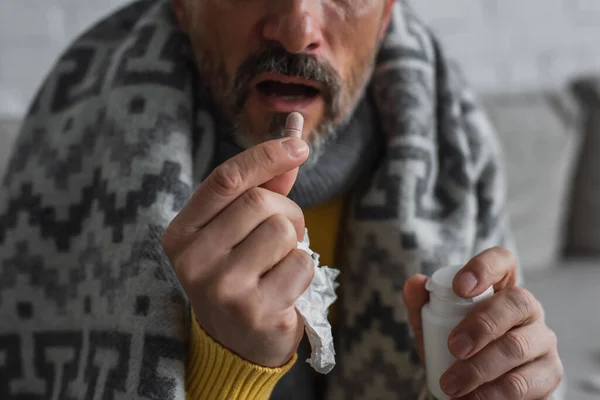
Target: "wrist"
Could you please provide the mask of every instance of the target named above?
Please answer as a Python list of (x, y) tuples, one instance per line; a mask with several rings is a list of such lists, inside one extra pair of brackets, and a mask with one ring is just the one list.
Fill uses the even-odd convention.
[(257, 365), (243, 359), (214, 340), (202, 329), (192, 314), (191, 335), (189, 350), (189, 357), (186, 375), (186, 387), (189, 399), (203, 399), (208, 398), (216, 400), (249, 400), (268, 399), (277, 382), (290, 370), (296, 360), (296, 355), (286, 364), (279, 368), (268, 368)]

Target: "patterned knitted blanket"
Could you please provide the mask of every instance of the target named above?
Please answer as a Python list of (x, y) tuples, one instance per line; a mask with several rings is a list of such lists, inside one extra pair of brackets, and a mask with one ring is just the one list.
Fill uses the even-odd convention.
[[(219, 139), (211, 106), (196, 90), (199, 78), (188, 39), (177, 27), (168, 0), (141, 0), (113, 14), (79, 37), (62, 55), (40, 89), (28, 113), (0, 191), (0, 399), (185, 399), (185, 369), (189, 324), (189, 305), (160, 246), (163, 230), (215, 164)], [(385, 142), (383, 155), (366, 178), (344, 190), (351, 199), (344, 225), (341, 284), (343, 291), (338, 339), (338, 365), (328, 377), (326, 399), (415, 399), (422, 386), (422, 375), (408, 326), (401, 291), (406, 278), (415, 273), (430, 274), (441, 266), (465, 262), (481, 249), (505, 244), (502, 179), (497, 147), (491, 128), (429, 31), (403, 2), (397, 4), (367, 92), (379, 136)], [(299, 363), (275, 390), (274, 399), (313, 399), (318, 397), (305, 379), (305, 364)]]

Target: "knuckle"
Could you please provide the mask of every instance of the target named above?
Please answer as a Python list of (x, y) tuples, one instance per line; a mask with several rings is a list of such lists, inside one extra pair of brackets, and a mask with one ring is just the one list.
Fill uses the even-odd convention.
[(496, 247), (492, 250), (496, 251), (499, 256), (504, 259), (511, 265), (516, 265), (517, 263), (516, 257), (514, 253), (507, 249), (503, 247)]
[(233, 162), (225, 162), (213, 171), (207, 180), (207, 184), (212, 191), (219, 196), (224, 197), (229, 197), (235, 195), (242, 188), (243, 182), (243, 178), (240, 167)]
[(290, 210), (293, 210), (292, 214), (301, 223), (303, 228), (305, 227), (305, 217), (301, 207), (295, 202), (291, 200), (288, 199), (290, 204)]
[(276, 214), (269, 218), (266, 222), (271, 230), (272, 230), (274, 235), (288, 247), (292, 248), (296, 248), (297, 241), (296, 232), (294, 227), (290, 220), (282, 215)]
[(175, 239), (170, 233), (172, 228), (170, 224), (165, 231), (161, 239), (161, 246), (165, 254), (169, 259), (172, 263), (175, 256), (176, 251), (176, 247)]
[(282, 316), (278, 323), (277, 330), (284, 333), (292, 332), (296, 330), (298, 322), (298, 317), (294, 309), (293, 312), (286, 313), (284, 316)]
[(311, 256), (306, 252), (302, 250), (296, 249), (290, 253), (290, 257), (292, 257), (294, 263), (297, 267), (298, 273), (305, 276), (311, 280), (314, 274), (314, 262)]
[(489, 257), (484, 254), (476, 256), (475, 261), (474, 267), (476, 273), (478, 277), (491, 276), (494, 274), (494, 265)]
[(303, 212), (299, 205), (292, 201), (288, 199), (291, 206), (287, 209), (289, 210), (290, 219), (295, 229), (295, 240), (296, 242), (303, 239), (305, 232), (306, 225), (304, 213)]
[(508, 266), (516, 266), (516, 258), (514, 254), (505, 248), (499, 247), (495, 247), (474, 257), (473, 262), (473, 272), (480, 278), (487, 276), (495, 276), (498, 268), (504, 268)]
[(528, 338), (524, 335), (520, 333), (514, 332), (509, 332), (506, 336), (502, 347), (502, 351), (507, 358), (513, 360), (521, 360), (527, 358), (531, 352), (531, 344)]
[(515, 309), (524, 313), (528, 315), (534, 313), (539, 304), (532, 294), (527, 290), (518, 286), (514, 286), (509, 289), (507, 293), (507, 298), (510, 303)]
[(489, 395), (488, 391), (483, 390), (480, 390), (472, 393), (468, 399), (471, 400), (489, 400), (490, 398), (490, 393)]
[(476, 325), (481, 334), (487, 337), (494, 336), (498, 328), (497, 324), (494, 320), (492, 316), (488, 313), (484, 311), (481, 311), (474, 314), (475, 325)]
[(513, 399), (523, 399), (527, 394), (529, 390), (529, 385), (527, 379), (521, 374), (517, 372), (509, 372), (505, 377), (505, 383), (506, 385), (505, 390), (508, 398)]
[(264, 191), (259, 188), (253, 188), (243, 193), (242, 200), (245, 206), (255, 212), (261, 212), (267, 208), (267, 200)]
[(189, 248), (186, 249), (175, 257), (172, 262), (173, 266), (180, 281), (184, 284), (188, 286), (195, 286), (198, 282), (198, 277), (193, 267), (192, 269), (193, 262), (193, 258), (192, 253)]
[(172, 222), (166, 228), (161, 241), (162, 249), (170, 260), (173, 260), (176, 256), (177, 252), (198, 232), (198, 228), (184, 225)]
[(260, 146), (260, 151), (255, 152), (256, 161), (259, 165), (263, 165), (267, 169), (271, 169), (279, 163), (280, 157), (280, 152), (278, 151), (278, 147), (274, 146), (273, 143), (266, 143), (262, 146)]
[(168, 225), (162, 238), (167, 237), (177, 240), (186, 239), (194, 235), (198, 232), (199, 228), (197, 226), (187, 225), (183, 222), (174, 220)]
[(210, 240), (206, 239), (206, 231), (200, 230), (193, 239), (193, 242), (188, 241), (182, 245), (178, 246), (180, 247), (179, 251), (172, 251), (170, 259), (175, 271), (181, 271), (182, 278), (191, 283), (199, 274), (200, 270), (205, 270), (207, 265), (211, 263), (215, 260), (215, 253), (208, 254), (206, 250), (211, 249)]
[(468, 382), (472, 384), (476, 384), (480, 385), (485, 382), (485, 378), (487, 374), (487, 370), (484, 364), (479, 361), (473, 360), (466, 363), (468, 367)]

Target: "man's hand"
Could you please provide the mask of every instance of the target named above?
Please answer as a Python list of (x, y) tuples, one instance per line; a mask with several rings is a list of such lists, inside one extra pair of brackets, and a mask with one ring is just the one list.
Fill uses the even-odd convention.
[(199, 324), (215, 340), (241, 357), (253, 363), (268, 367), (280, 367), (292, 358), (303, 335), (304, 325), (293, 304), (307, 288), (312, 280), (314, 269), (311, 257), (296, 247), (304, 235), (304, 217), (300, 207), (286, 197), (296, 179), (298, 166), (308, 158), (308, 145), (296, 137), (267, 142), (252, 148), (227, 161), (216, 169), (201, 185), (183, 209), (170, 224), (163, 239), (163, 246), (190, 301)]
[[(440, 383), (443, 391), (454, 399), (493, 400), (531, 400), (546, 399), (556, 389), (562, 378), (563, 370), (557, 349), (557, 338), (553, 331), (545, 324), (543, 308), (529, 291), (516, 286), (516, 262), (514, 256), (505, 249), (495, 248), (484, 252), (472, 259), (456, 276), (453, 283), (455, 293), (464, 298), (471, 298), (481, 294), (490, 286), (494, 285), (495, 295), (479, 304), (455, 329), (449, 337), (448, 347), (458, 360), (442, 377)], [(428, 300), (428, 294), (425, 288), (426, 277), (418, 274), (407, 281), (404, 290), (404, 301), (408, 308), (410, 322), (415, 334), (420, 353), (423, 360), (423, 345), (421, 308)]]

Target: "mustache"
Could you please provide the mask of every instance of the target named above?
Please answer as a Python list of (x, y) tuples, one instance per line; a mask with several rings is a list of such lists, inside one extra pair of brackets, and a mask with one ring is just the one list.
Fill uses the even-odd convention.
[(233, 91), (236, 109), (241, 109), (245, 103), (250, 90), (250, 83), (258, 74), (266, 73), (280, 74), (312, 81), (319, 83), (323, 89), (321, 93), (326, 103), (331, 105), (338, 96), (341, 90), (342, 84), (341, 78), (332, 66), (319, 60), (315, 55), (303, 53), (293, 54), (278, 46), (268, 45), (261, 48), (249, 56), (238, 69), (234, 80)]

